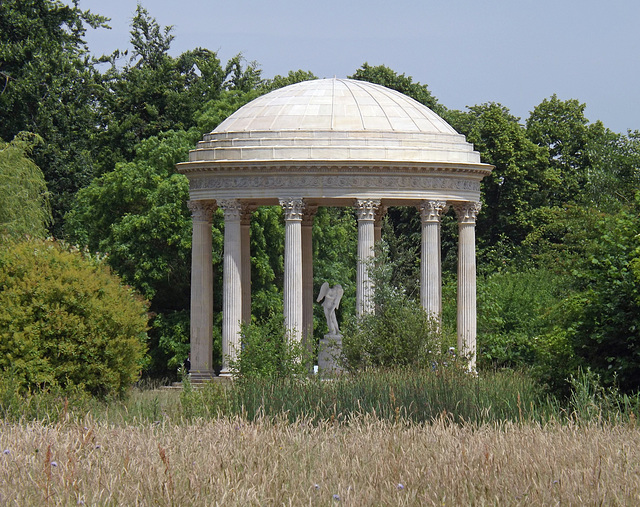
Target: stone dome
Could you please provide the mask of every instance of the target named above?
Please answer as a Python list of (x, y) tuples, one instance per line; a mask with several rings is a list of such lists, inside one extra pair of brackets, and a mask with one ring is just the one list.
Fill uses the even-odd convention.
[(384, 161), (388, 162), (480, 164), (480, 156), (467, 141), (440, 117), (428, 108), (408, 96), (382, 86), (362, 81), (334, 78), (306, 81), (287, 86), (264, 95), (245, 105), (225, 120), (212, 132), (206, 135), (190, 155), (190, 162), (246, 162), (271, 164), (304, 161), (306, 165), (312, 162), (357, 162)]

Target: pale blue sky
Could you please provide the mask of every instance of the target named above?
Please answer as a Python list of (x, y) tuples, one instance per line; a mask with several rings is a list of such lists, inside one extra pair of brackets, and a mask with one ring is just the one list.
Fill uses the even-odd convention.
[[(427, 85), (440, 102), (450, 108), (462, 109), (466, 106), (491, 101), (500, 102), (524, 120), (534, 106), (555, 92), (562, 99), (575, 98), (587, 104), (586, 116), (592, 121), (599, 119), (609, 128), (618, 132), (640, 128), (640, 1), (636, 0), (333, 0), (303, 0), (141, 0), (142, 4), (161, 25), (174, 25), (172, 53), (177, 54), (198, 46), (217, 51), (223, 62), (241, 51), (248, 61), (258, 61), (266, 78), (298, 69), (309, 70), (320, 77), (347, 77), (366, 61), (372, 65), (384, 64)], [(91, 31), (88, 36), (89, 47), (97, 54), (128, 48), (130, 22), (138, 0), (80, 0), (80, 7), (110, 17), (112, 30)]]

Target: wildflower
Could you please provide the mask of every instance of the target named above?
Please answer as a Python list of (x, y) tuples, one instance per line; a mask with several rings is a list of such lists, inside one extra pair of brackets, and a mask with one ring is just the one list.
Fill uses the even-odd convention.
[(51, 461), (51, 466), (55, 467), (59, 466), (58, 465), (56, 461)]
[(398, 490), (402, 490), (404, 489), (404, 485), (402, 483), (398, 483), (397, 488)]
[(6, 449), (2, 452), (6, 455), (8, 455), (12, 452), (8, 449)]
[(338, 494), (334, 494), (333, 497), (334, 500), (336, 501), (340, 501), (340, 498)]
[(100, 446), (99, 444), (95, 446), (96, 449), (100, 449), (101, 448), (101, 444)]
[(319, 484), (315, 484), (314, 487), (316, 490), (320, 489), (320, 485)]

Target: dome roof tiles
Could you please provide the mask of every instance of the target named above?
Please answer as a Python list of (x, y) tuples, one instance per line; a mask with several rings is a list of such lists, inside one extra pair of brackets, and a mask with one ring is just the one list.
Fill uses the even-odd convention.
[(480, 156), (467, 141), (440, 117), (424, 105), (396, 91), (368, 82), (335, 78), (301, 82), (275, 90), (252, 101), (235, 112), (204, 138), (190, 154), (189, 162), (240, 162), (260, 165), (300, 163), (310, 164), (396, 163), (480, 164)]
[(306, 130), (310, 129), (359, 131), (374, 130), (401, 132), (429, 132), (449, 134), (456, 134), (455, 130), (437, 115), (418, 102), (396, 91), (367, 82), (336, 78), (302, 82), (279, 89), (256, 99), (239, 110), (224, 121), (213, 132), (229, 131), (242, 132), (260, 130)]

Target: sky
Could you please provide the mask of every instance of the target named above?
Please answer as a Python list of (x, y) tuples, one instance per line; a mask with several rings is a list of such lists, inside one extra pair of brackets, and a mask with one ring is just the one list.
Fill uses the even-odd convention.
[(640, 0), (314, 0), (80, 0), (79, 8), (109, 17), (111, 30), (88, 30), (87, 39), (90, 50), (98, 55), (129, 47), (129, 29), (138, 2), (142, 4), (161, 26), (173, 25), (172, 55), (197, 47), (215, 50), (223, 62), (241, 52), (247, 61), (257, 61), (266, 79), (300, 69), (310, 71), (319, 77), (348, 77), (363, 64), (384, 65), (427, 86), (438, 100), (448, 108), (459, 109), (487, 102), (499, 102), (524, 121), (535, 106), (555, 93), (561, 100), (576, 99), (587, 105), (586, 116), (592, 122), (600, 120), (613, 131), (640, 130)]

